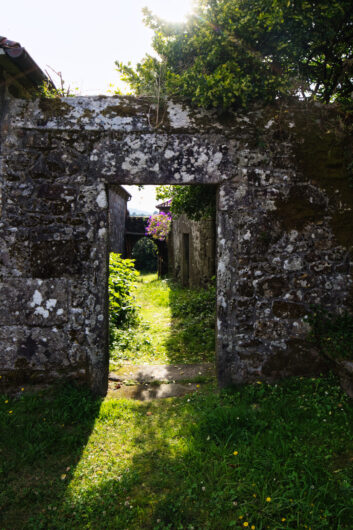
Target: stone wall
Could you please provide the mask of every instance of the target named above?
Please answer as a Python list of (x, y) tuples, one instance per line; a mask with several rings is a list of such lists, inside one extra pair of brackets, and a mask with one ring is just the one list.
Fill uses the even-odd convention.
[(192, 221), (184, 215), (173, 217), (171, 233), (168, 240), (168, 246), (173, 246), (172, 250), (169, 254), (172, 262), (170, 267), (174, 278), (183, 285), (194, 288), (198, 287), (205, 286), (215, 274), (215, 219), (205, 219), (201, 221)]
[(114, 252), (123, 255), (125, 251), (125, 226), (127, 215), (127, 201), (131, 196), (120, 186), (112, 186), (109, 190), (108, 200), (109, 202), (109, 248), (110, 252)]
[(129, 216), (126, 218), (125, 229), (125, 237), (126, 257), (131, 259), (133, 249), (136, 243), (146, 235), (146, 230), (148, 222), (149, 217), (137, 216)]
[(298, 104), (234, 114), (224, 121), (215, 114), (188, 110), (170, 101), (165, 123), (156, 130), (149, 124), (150, 106), (148, 101), (126, 97), (86, 97), (44, 100), (21, 100), (8, 97), (2, 102), (0, 178), (1, 201), (0, 234), (0, 373), (4, 385), (12, 381), (69, 378), (82, 379), (96, 393), (104, 394), (107, 384), (108, 363), (107, 304), (108, 248), (108, 194), (110, 187), (122, 184), (180, 184), (205, 183), (218, 184), (217, 240), (217, 370), (220, 384), (239, 383), (260, 379), (272, 380), (287, 375), (316, 373), (324, 368), (317, 353), (307, 341), (308, 327), (302, 319), (314, 302), (331, 309), (347, 308), (351, 299), (352, 194), (347, 185), (345, 159), (352, 143), (331, 133), (338, 120), (337, 112)]

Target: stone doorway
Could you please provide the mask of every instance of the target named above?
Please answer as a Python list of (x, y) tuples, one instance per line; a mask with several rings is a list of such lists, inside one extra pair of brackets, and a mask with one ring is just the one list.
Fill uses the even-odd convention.
[(218, 186), (217, 215), (217, 373), (220, 386), (263, 379), (271, 380), (289, 375), (321, 373), (322, 367), (318, 353), (307, 340), (308, 328), (303, 319), (311, 304), (321, 298), (328, 309), (347, 306), (352, 283), (345, 245), (337, 239), (330, 220), (335, 213), (325, 190), (318, 185), (316, 175), (304, 177), (295, 160), (295, 152), (303, 148), (302, 136), (295, 137), (297, 127), (308, 114), (306, 108), (290, 109), (282, 115), (279, 129), (277, 109), (260, 109), (235, 114), (225, 122), (216, 113), (190, 110), (172, 102), (168, 104), (165, 122), (157, 130), (150, 124), (151, 103), (143, 98), (117, 97), (83, 97), (46, 100), (19, 100), (7, 95), (1, 116), (0, 233), (1, 299), (7, 302), (0, 310), (1, 372), (3, 380), (74, 378), (84, 380), (94, 393), (105, 394), (108, 379), (107, 286), (108, 274), (108, 191), (110, 186), (122, 184), (213, 184)]
[[(144, 263), (134, 251), (135, 246), (146, 239), (145, 235), (149, 217), (141, 217), (141, 211), (134, 211), (134, 190), (124, 184), (123, 189), (127, 189), (131, 195), (131, 203), (127, 205), (129, 211), (126, 222), (126, 235), (128, 252), (125, 257), (139, 260), (134, 264), (140, 275), (134, 282), (133, 294), (138, 308), (138, 321), (127, 324), (120, 329), (111, 328), (109, 336), (109, 395), (116, 397), (131, 397), (142, 400), (163, 397), (181, 396), (197, 389), (203, 382), (214, 379), (215, 371), (215, 312), (216, 298), (215, 291), (214, 248), (209, 248), (209, 225), (212, 225), (212, 242), (214, 242), (214, 217), (197, 221), (170, 212), (170, 207), (163, 204), (164, 214), (171, 214), (172, 222), (167, 240), (160, 241), (149, 236), (146, 241), (158, 248), (158, 258), (161, 258), (161, 248), (165, 247), (165, 264), (170, 266), (164, 272), (159, 268), (144, 268)], [(214, 269), (209, 270), (207, 259), (211, 249)], [(148, 198), (152, 193), (146, 185), (140, 193), (145, 192)], [(154, 204), (150, 201), (149, 208), (156, 209), (156, 198)], [(187, 260), (187, 277), (185, 277), (185, 260)], [(188, 247), (184, 248), (186, 238)], [(186, 235), (183, 230), (190, 230)], [(189, 268), (192, 273), (190, 279)]]

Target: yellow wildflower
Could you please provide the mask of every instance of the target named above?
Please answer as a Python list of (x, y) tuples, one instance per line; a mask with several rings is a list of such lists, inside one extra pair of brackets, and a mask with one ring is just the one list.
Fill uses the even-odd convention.
[(271, 497), (267, 497), (266, 500), (266, 502), (271, 502)]
[(240, 516), (239, 517), (240, 520), (244, 518), (243, 517), (242, 515)]
[(237, 456), (238, 455), (238, 451), (235, 451), (234, 450), (233, 455)]
[(24, 388), (21, 388), (21, 391), (24, 391)]
[(244, 527), (248, 527), (249, 525), (249, 523), (245, 521), (243, 524)]
[(4, 400), (6, 401), (3, 403), (7, 404), (8, 402), (8, 400)]
[(281, 520), (283, 522), (287, 521), (285, 520), (287, 519), (283, 517)]
[(9, 414), (12, 414), (14, 412), (11, 410), (10, 409)]
[(251, 528), (251, 530), (255, 530), (255, 525), (252, 525)]

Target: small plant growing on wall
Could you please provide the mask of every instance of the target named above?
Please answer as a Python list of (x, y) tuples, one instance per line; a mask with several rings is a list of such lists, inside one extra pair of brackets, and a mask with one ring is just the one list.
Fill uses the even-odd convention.
[(170, 213), (161, 212), (161, 213), (150, 216), (146, 229), (146, 235), (151, 236), (154, 240), (165, 241), (167, 237), (170, 230), (171, 224), (172, 219)]
[(49, 66), (47, 67), (54, 73), (56, 77), (59, 81), (60, 86), (58, 89), (54, 82), (47, 68), (45, 72), (47, 76), (47, 80), (43, 82), (43, 83), (39, 90), (39, 95), (45, 98), (54, 99), (52, 98), (69, 97), (74, 97), (78, 95), (78, 88), (71, 89), (71, 87), (66, 85), (61, 72), (58, 72)]

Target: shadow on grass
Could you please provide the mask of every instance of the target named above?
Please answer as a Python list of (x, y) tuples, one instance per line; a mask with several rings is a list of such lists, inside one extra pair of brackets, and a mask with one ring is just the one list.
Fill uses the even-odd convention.
[(16, 397), (1, 396), (0, 409), (0, 528), (9, 529), (36, 528), (47, 528), (45, 521), (50, 520), (50, 512), (54, 513), (65, 497), (67, 486), (89, 438), (100, 410), (101, 400), (93, 399), (88, 392), (70, 385), (64, 386), (23, 395), (20, 391)]
[(172, 320), (170, 334), (166, 342), (169, 359), (171, 363), (176, 363), (181, 362), (188, 363), (211, 362), (215, 362), (215, 331), (216, 309), (216, 290), (214, 286), (202, 289), (189, 289), (183, 288), (173, 282), (169, 282), (170, 289), (169, 294), (169, 298)]
[[(88, 489), (84, 499), (74, 506), (81, 518), (88, 513), (87, 526), (91, 528), (134, 529), (198, 529), (207, 530), (251, 527), (284, 529), (303, 528), (351, 529), (353, 524), (353, 499), (351, 493), (353, 482), (352, 465), (341, 471), (341, 477), (334, 472), (334, 455), (349, 446), (353, 431), (353, 409), (348, 399), (344, 397), (335, 380), (331, 378), (301, 381), (294, 379), (280, 385), (252, 385), (239, 391), (217, 394), (212, 391), (173, 401), (146, 404), (108, 403), (102, 409), (101, 420), (106, 425), (116, 424), (123, 428), (122, 411), (133, 411), (130, 439), (126, 449), (134, 452), (117, 479), (110, 477)], [(325, 421), (330, 410), (334, 412), (335, 417), (330, 426)]]
[[(39, 444), (39, 454), (35, 457), (24, 441), (8, 445), (6, 461), (13, 467), (7, 470), (1, 495), (3, 514), (2, 528), (40, 528), (144, 529), (216, 530), (248, 527), (286, 529), (290, 528), (351, 529), (353, 525), (353, 469), (347, 457), (343, 463), (338, 457), (346, 454), (353, 438), (353, 408), (333, 378), (304, 380), (292, 379), (280, 385), (252, 385), (237, 391), (218, 394), (211, 388), (188, 397), (141, 404), (126, 400), (105, 400), (101, 407), (99, 402), (76, 397), (76, 407), (86, 406), (93, 421), (99, 408), (99, 416), (92, 431), (92, 420), (72, 439), (72, 432), (61, 438), (58, 431), (49, 444), (45, 435), (29, 436), (30, 429), (42, 420), (41, 409), (27, 404), (28, 415), (22, 416), (20, 423), (25, 433), (23, 440), (30, 438), (32, 445)], [(52, 411), (53, 426), (72, 409), (65, 396), (64, 402), (54, 401), (61, 410)], [(85, 414), (81, 411), (69, 414), (70, 421), (85, 423)], [(59, 476), (71, 462), (72, 467), (63, 481)], [(22, 433), (13, 427), (7, 432), (17, 437)], [(37, 482), (34, 489), (34, 476), (40, 477)], [(66, 395), (72, 399), (71, 390)]]

